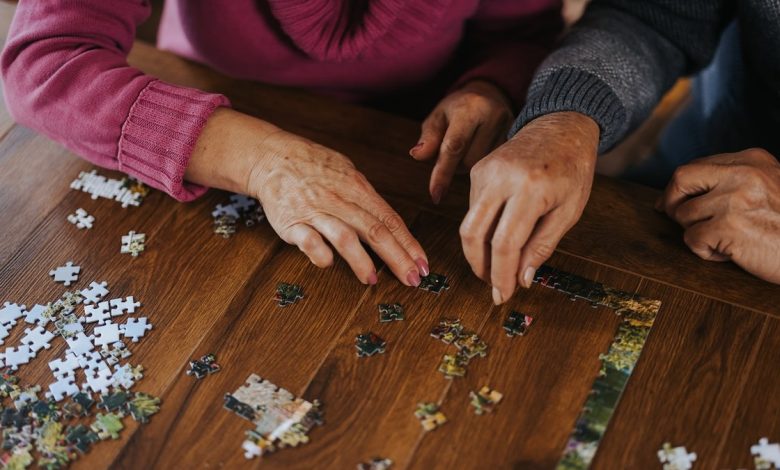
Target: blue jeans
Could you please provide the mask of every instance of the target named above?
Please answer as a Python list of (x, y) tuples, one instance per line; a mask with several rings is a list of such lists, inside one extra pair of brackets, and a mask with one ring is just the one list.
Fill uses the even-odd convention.
[(665, 187), (677, 167), (697, 158), (723, 153), (736, 152), (756, 145), (750, 116), (745, 107), (745, 70), (742, 58), (739, 27), (735, 21), (724, 31), (712, 63), (694, 78), (692, 84), (692, 101), (668, 126), (662, 134), (656, 153), (639, 164), (629, 168), (623, 173), (622, 178), (657, 188)]

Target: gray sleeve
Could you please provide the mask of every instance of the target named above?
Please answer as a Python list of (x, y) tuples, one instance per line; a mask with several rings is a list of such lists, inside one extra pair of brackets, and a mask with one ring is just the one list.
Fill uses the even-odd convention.
[(557, 50), (544, 61), (536, 73), (529, 90), (527, 101), (510, 132), (510, 136), (536, 117), (559, 111), (575, 111), (590, 116), (599, 124), (601, 131), (600, 152), (606, 151), (615, 145), (626, 133), (635, 128), (647, 117), (664, 94), (680, 76), (698, 71), (711, 61), (721, 33), (733, 16), (734, 10), (733, 0), (595, 0), (588, 8), (582, 20), (575, 25)]

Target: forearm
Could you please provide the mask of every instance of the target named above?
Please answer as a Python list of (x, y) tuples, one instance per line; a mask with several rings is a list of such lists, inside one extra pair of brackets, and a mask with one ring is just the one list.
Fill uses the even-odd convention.
[(164, 83), (129, 66), (125, 58), (133, 43), (136, 24), (148, 15), (148, 5), (140, 1), (113, 0), (70, 2), (59, 0), (21, 1), (17, 10), (2, 57), (2, 68), (5, 96), (10, 112), (18, 122), (44, 133), (95, 164), (128, 173), (180, 200), (190, 200), (203, 193), (206, 188), (185, 183), (183, 175), (197, 138), (213, 110), (229, 104), (226, 97)]
[(700, 10), (701, 1), (671, 3), (667, 0), (632, 2), (624, 0), (597, 0), (588, 9), (584, 18), (578, 23), (556, 51), (548, 57), (537, 72), (529, 90), (528, 100), (513, 128), (513, 133), (530, 121), (544, 114), (561, 111), (575, 111), (589, 116), (597, 122), (601, 130), (601, 151), (607, 150), (646, 118), (663, 95), (674, 83), (679, 76), (703, 66), (710, 58), (716, 46), (725, 11), (718, 6), (726, 2), (719, 0)]

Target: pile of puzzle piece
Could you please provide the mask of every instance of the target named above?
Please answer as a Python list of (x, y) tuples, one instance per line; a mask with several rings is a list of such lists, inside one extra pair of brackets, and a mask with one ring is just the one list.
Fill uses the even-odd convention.
[(465, 331), (459, 319), (444, 319), (430, 332), (431, 336), (442, 341), (448, 345), (454, 345), (457, 349), (456, 354), (445, 354), (440, 365), (438, 370), (444, 374), (446, 378), (461, 377), (465, 375), (467, 366), (473, 357), (486, 357), (488, 345), (476, 334), (472, 332)]
[[(44, 397), (38, 397), (43, 385), (21, 387), (17, 377), (6, 372), (0, 377), (0, 409), (3, 433), (3, 453), (0, 460), (5, 468), (24, 468), (31, 464), (37, 454), (38, 466), (51, 469), (64, 467), (79, 454), (87, 452), (93, 443), (108, 438), (117, 439), (123, 427), (123, 417), (127, 415), (142, 423), (159, 410), (159, 398), (130, 390), (143, 375), (143, 367), (123, 361), (132, 355), (123, 340), (138, 342), (152, 326), (145, 317), (130, 317), (122, 325), (111, 320), (134, 313), (142, 305), (131, 296), (106, 300), (109, 290), (106, 282), (92, 282), (84, 289), (65, 292), (60, 299), (45, 305), (37, 304), (30, 308), (16, 303), (6, 302), (0, 310), (0, 345), (9, 336), (12, 329), (22, 319), (27, 326), (17, 346), (8, 346), (0, 356), (0, 366), (14, 371), (34, 360), (40, 350), (49, 349), (58, 337), (67, 345), (60, 357), (49, 362), (54, 379)], [(54, 280), (76, 282), (79, 271), (70, 263), (64, 272), (53, 270)], [(89, 422), (94, 407), (104, 409)], [(85, 379), (78, 383), (80, 374)]]
[(266, 218), (262, 207), (257, 200), (241, 194), (232, 194), (230, 197), (230, 202), (226, 204), (218, 204), (212, 212), (212, 216), (214, 225), (214, 233), (220, 235), (225, 238), (228, 238), (236, 232), (237, 223), (242, 219), (246, 227), (252, 227)]
[[(133, 206), (139, 206), (150, 191), (148, 187), (131, 177), (125, 177), (119, 180), (105, 177), (98, 174), (96, 170), (88, 172), (80, 172), (78, 178), (71, 183), (70, 188), (91, 194), (92, 199), (97, 199), (100, 197), (110, 199), (121, 203), (122, 207)], [(94, 220), (94, 219), (89, 221), (89, 227)]]
[(246, 439), (242, 445), (245, 457), (249, 459), (273, 452), (278, 449), (295, 446), (309, 441), (308, 434), (313, 427), (322, 424), (321, 404), (316, 400), (310, 402), (296, 397), (288, 391), (252, 373), (243, 385), (231, 394), (227, 393), (224, 398), (224, 407), (254, 424), (256, 428), (246, 431)]

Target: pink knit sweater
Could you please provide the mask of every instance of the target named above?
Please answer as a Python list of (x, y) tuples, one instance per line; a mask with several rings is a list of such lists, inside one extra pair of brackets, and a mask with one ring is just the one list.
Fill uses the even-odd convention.
[[(159, 46), (209, 65), (233, 77), (302, 87), (353, 101), (369, 101), (435, 80), (441, 70), (458, 70), (449, 83), (454, 86), (474, 78), (490, 79), (515, 99), (521, 101), (532, 73), (560, 27), (557, 0), (168, 0), (159, 31)], [(207, 189), (182, 180), (194, 144), (214, 108), (230, 104), (225, 96), (165, 83), (128, 66), (126, 58), (134, 39), (136, 26), (151, 14), (147, 0), (20, 0), (0, 62), (7, 106), (17, 121), (50, 136), (97, 165), (126, 172), (184, 202), (200, 195)]]

